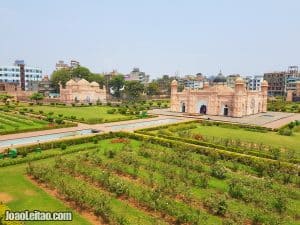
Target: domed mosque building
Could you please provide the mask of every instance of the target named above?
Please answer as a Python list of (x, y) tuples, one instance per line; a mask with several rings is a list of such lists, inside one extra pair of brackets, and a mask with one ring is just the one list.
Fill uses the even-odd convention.
[(91, 82), (91, 83), (84, 79), (75, 80), (71, 79), (66, 84), (64, 88), (60, 83), (60, 99), (62, 102), (69, 103), (75, 103), (73, 102), (82, 103), (95, 103), (99, 101), (103, 103), (107, 103), (106, 89), (104, 85), (102, 89), (100, 86), (96, 81)]
[(242, 78), (236, 78), (234, 88), (229, 87), (226, 82), (226, 78), (221, 72), (215, 78), (211, 86), (208, 82), (205, 82), (202, 89), (197, 89), (185, 88), (182, 92), (178, 92), (178, 84), (176, 80), (173, 80), (171, 84), (171, 111), (178, 112), (182, 112), (194, 114), (200, 114), (237, 117), (241, 117), (255, 114), (267, 111), (267, 97), (268, 83), (264, 80), (261, 85), (261, 90), (247, 90), (245, 82)]

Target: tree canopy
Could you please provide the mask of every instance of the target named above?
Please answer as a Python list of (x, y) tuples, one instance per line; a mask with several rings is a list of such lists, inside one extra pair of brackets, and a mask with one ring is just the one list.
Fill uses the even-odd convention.
[(33, 93), (30, 97), (31, 100), (35, 100), (37, 103), (39, 100), (43, 100), (44, 98), (43, 94), (39, 93), (35, 92), (37, 93)]
[(125, 89), (124, 89), (126, 96), (129, 101), (135, 101), (139, 99), (141, 94), (142, 94), (144, 90), (144, 86), (141, 82), (137, 81), (126, 81), (125, 84)]
[(53, 86), (58, 90), (59, 88), (59, 83), (61, 82), (62, 85), (65, 86), (66, 82), (71, 79), (78, 78), (86, 79), (86, 80), (90, 82), (94, 81), (98, 83), (99, 83), (100, 86), (103, 86), (104, 82), (104, 78), (103, 75), (99, 74), (91, 73), (89, 69), (85, 67), (79, 66), (80, 67), (69, 69), (61, 69), (53, 72), (51, 76), (51, 81)]
[(113, 92), (113, 96), (118, 98), (121, 97), (121, 90), (124, 86), (125, 84), (125, 80), (123, 75), (117, 75), (113, 77), (112, 78), (109, 82), (109, 88), (111, 88)]

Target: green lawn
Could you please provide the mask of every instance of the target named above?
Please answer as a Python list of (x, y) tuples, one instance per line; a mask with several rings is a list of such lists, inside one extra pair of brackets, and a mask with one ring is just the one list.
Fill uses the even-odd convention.
[(19, 132), (30, 130), (38, 129), (47, 128), (49, 123), (45, 121), (31, 118), (26, 116), (11, 114), (13, 113), (0, 112), (0, 134)]
[[(77, 213), (68, 207), (64, 205), (64, 203), (57, 199), (51, 196), (28, 180), (24, 174), (25, 172), (26, 164), (20, 164), (22, 165), (13, 166), (0, 169), (0, 193), (4, 193), (10, 196), (11, 200), (5, 204), (13, 211), (26, 210), (57, 211), (73, 211), (73, 222), (41, 222), (46, 225), (57, 224), (87, 225), (91, 224), (84, 219)], [(24, 224), (41, 224), (40, 222), (27, 222)], [(50, 160), (43, 160), (39, 162), (47, 163)]]
[(117, 109), (116, 107), (104, 106), (89, 106), (83, 107), (61, 106), (51, 106), (47, 105), (47, 106), (34, 105), (32, 106), (25, 107), (29, 110), (33, 109), (32, 110), (36, 113), (39, 113), (41, 111), (46, 114), (53, 112), (54, 117), (55, 116), (62, 115), (63, 118), (72, 119), (71, 116), (76, 117), (75, 121), (76, 120), (79, 120), (80, 122), (95, 123), (107, 122), (114, 121), (129, 120), (138, 117), (134, 115), (125, 115), (115, 112), (117, 113), (111, 114), (107, 113), (107, 111), (113, 109)]

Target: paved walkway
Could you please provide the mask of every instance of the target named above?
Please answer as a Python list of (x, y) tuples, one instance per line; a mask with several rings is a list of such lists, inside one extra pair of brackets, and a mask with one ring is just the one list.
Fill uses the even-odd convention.
[(256, 125), (272, 128), (278, 128), (292, 121), (296, 120), (300, 120), (300, 114), (298, 113), (275, 112), (270, 111), (266, 113), (261, 113), (240, 118), (227, 117), (223, 116), (215, 116), (199, 115), (195, 115), (184, 113), (175, 112), (171, 112), (170, 109), (155, 109), (149, 111), (149, 114), (158, 115), (171, 116), (176, 117), (180, 117), (200, 119), (208, 119), (217, 121), (221, 121), (237, 123)]
[[(77, 127), (64, 128), (47, 130), (31, 132), (20, 133), (16, 134), (2, 135), (0, 137), (0, 144), (5, 142), (0, 149), (1, 153), (5, 148), (10, 147), (18, 147), (35, 143), (39, 143), (53, 141), (54, 139), (50, 140), (40, 141), (36, 141), (26, 144), (21, 144), (7, 145), (7, 141), (12, 140), (16, 141), (16, 139), (30, 139), (30, 138), (44, 135), (59, 134), (59, 133), (72, 132), (80, 131), (81, 130), (92, 129), (96, 130), (100, 132), (121, 131), (127, 131), (131, 132), (138, 129), (147, 128), (155, 126), (180, 122), (188, 121), (188, 118), (180, 118), (176, 117), (164, 116), (159, 115), (158, 117), (152, 118), (123, 121), (108, 123), (100, 124), (96, 124), (92, 125), (79, 123)], [(65, 139), (72, 138), (80, 136), (75, 134), (72, 136), (62, 137), (58, 139)]]

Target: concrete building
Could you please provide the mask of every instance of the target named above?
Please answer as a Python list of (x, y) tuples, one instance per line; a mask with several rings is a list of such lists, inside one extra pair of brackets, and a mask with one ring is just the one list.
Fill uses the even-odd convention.
[(65, 89), (60, 83), (60, 101), (64, 102), (65, 103), (95, 103), (98, 101), (105, 103), (107, 102), (107, 95), (105, 86), (104, 85), (102, 89), (100, 89), (100, 85), (96, 82), (91, 82), (91, 83), (84, 79), (80, 79), (76, 80), (70, 79), (66, 84)]
[(42, 71), (40, 68), (36, 67), (32, 67), (25, 65), (25, 64), (24, 60), (16, 60), (14, 64), (11, 66), (0, 66), (0, 82), (9, 83), (14, 83), (20, 85), (22, 91), (27, 90), (28, 90), (31, 83), (38, 82), (42, 80)]
[(260, 91), (261, 89), (261, 85), (264, 79), (265, 78), (261, 75), (258, 75), (254, 76), (248, 76), (245, 78), (246, 84), (248, 90), (256, 90)]
[(292, 92), (296, 90), (296, 82), (300, 80), (300, 73), (298, 69), (298, 66), (290, 66), (287, 71), (286, 71), (267, 73), (264, 74), (264, 79), (268, 81), (269, 85), (268, 95), (273, 96), (286, 96), (288, 92), (289, 91), (293, 91)]
[(141, 72), (139, 68), (133, 68), (133, 69), (130, 74), (126, 75), (125, 76), (125, 80), (130, 81), (139, 81), (144, 84), (150, 83), (149, 82), (149, 78), (150, 76), (145, 74), (145, 72)]
[(80, 66), (80, 63), (79, 62), (75, 60), (71, 60), (70, 63), (70, 64), (65, 63), (63, 60), (59, 60), (56, 64), (56, 70), (65, 69), (75, 68)]
[(55, 93), (55, 89), (56, 88), (52, 87), (51, 82), (48, 76), (47, 75), (39, 82), (38, 87), (38, 92), (43, 94), (44, 96), (48, 97), (52, 94)]
[(185, 112), (193, 114), (199, 114), (216, 115), (237, 117), (241, 117), (267, 111), (267, 95), (268, 85), (267, 81), (263, 81), (261, 87), (261, 91), (250, 91), (246, 89), (245, 81), (241, 78), (236, 79), (234, 89), (226, 85), (226, 77), (219, 75), (214, 79), (214, 83), (211, 87), (206, 81), (203, 89), (197, 90), (193, 90), (189, 88), (185, 88), (182, 92), (177, 92), (178, 84), (176, 80), (172, 81), (171, 88), (171, 110), (175, 112)]
[(276, 72), (264, 73), (264, 81), (265, 79), (268, 83), (268, 95), (271, 96), (284, 96), (285, 92), (285, 80), (286, 72), (284, 71), (280, 71), (282, 72)]

